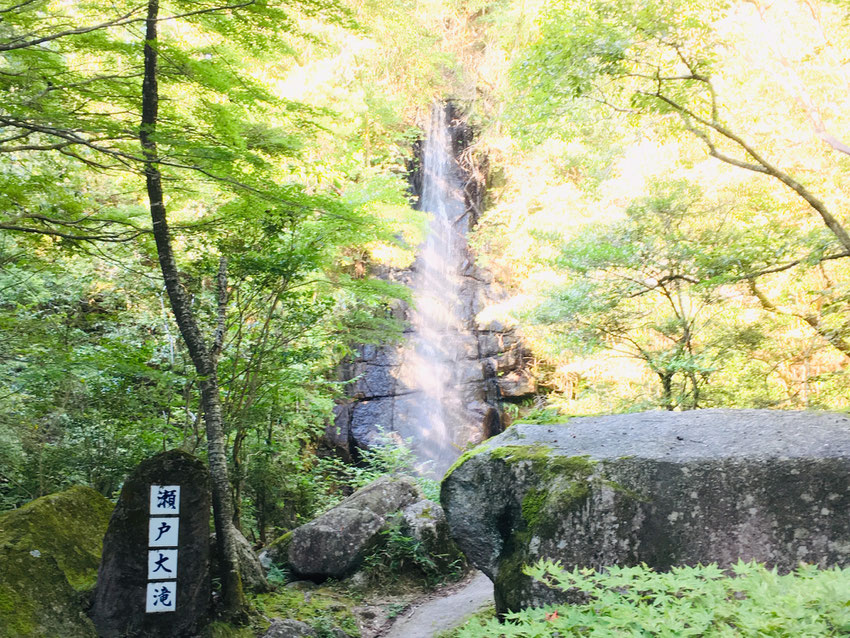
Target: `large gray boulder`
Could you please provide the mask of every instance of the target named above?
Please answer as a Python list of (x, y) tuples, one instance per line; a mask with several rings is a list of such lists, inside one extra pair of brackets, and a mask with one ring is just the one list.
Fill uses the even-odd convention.
[(390, 515), (423, 498), (421, 491), (413, 480), (407, 477), (396, 478), (382, 477), (359, 490), (314, 520), (292, 531), (280, 545), (285, 545), (289, 565), (297, 576), (317, 580), (323, 580), (330, 577), (339, 578), (354, 571), (368, 551), (374, 547)]
[(661, 571), (674, 565), (716, 562), (725, 567), (740, 559), (761, 561), (788, 571), (801, 561), (821, 565), (850, 565), (850, 419), (839, 414), (748, 410), (706, 410), (680, 413), (662, 412), (575, 419), (564, 425), (517, 425), (462, 457), (443, 481), (441, 498), (453, 537), (470, 561), (494, 580), (497, 608), (502, 611), (560, 601), (562, 596), (522, 575), (522, 566), (544, 558), (560, 560), (567, 567), (647, 564)]

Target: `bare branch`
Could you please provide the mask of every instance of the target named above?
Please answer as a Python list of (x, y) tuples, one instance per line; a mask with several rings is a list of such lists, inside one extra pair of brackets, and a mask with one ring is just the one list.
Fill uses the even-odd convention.
[[(132, 18), (133, 15), (143, 9), (145, 5), (141, 5), (114, 19), (85, 27), (80, 27), (63, 31), (40, 37), (34, 37), (30, 35), (13, 39), (6, 43), (0, 43), (0, 52), (32, 47), (66, 37), (76, 35), (80, 35), (107, 28), (125, 25), (130, 23), (144, 21), (143, 17)], [(27, 41), (26, 37), (32, 38)]]
[(755, 280), (751, 278), (747, 280), (748, 286), (751, 293), (759, 302), (764, 309), (770, 312), (794, 317), (801, 320), (808, 325), (821, 337), (846, 357), (850, 358), (850, 343), (840, 334), (837, 331), (828, 329), (821, 324), (820, 319), (817, 315), (810, 313), (802, 314), (786, 308), (782, 308), (776, 305), (771, 301), (767, 297), (757, 286)]
[(25, 1), (13, 6), (8, 7), (0, 9), (0, 14), (13, 12), (25, 7), (30, 4), (36, 2), (36, 0), (25, 0)]

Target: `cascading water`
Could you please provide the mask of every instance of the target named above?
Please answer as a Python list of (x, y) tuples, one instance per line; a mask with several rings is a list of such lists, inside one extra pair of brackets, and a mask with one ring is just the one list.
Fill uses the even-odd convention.
[(452, 103), (434, 107), (417, 169), (410, 178), (419, 198), (419, 208), (431, 214), (430, 230), (412, 268), (387, 273), (387, 277), (413, 287), (414, 308), (395, 307), (395, 316), (408, 324), (406, 344), (363, 345), (339, 370), (340, 380), (346, 381), (346, 399), (336, 406), (333, 426), (326, 431), (326, 442), (341, 454), (355, 456), (357, 448), (370, 448), (385, 443), (387, 438), (407, 440), (420, 462), (419, 472), (439, 478), (465, 448), (501, 431), (504, 418), (499, 406), (502, 396), (514, 397), (509, 384), (502, 388), (499, 379), (508, 378), (522, 367), (523, 357), (519, 340), (513, 330), (481, 312), (503, 298), (490, 273), (475, 265), (466, 242), (466, 231), (481, 203), (485, 159), (461, 161), (454, 155), (468, 149), (474, 135)]
[(466, 226), (466, 211), (460, 170), (454, 157), (446, 107), (435, 104), (426, 136), (423, 157), (423, 176), (420, 209), (432, 215), (428, 236), (417, 257), (413, 287), (415, 307), (411, 320), (413, 332), (403, 352), (399, 380), (409, 394), (395, 402), (393, 420), (397, 432), (406, 440), (410, 440), (415, 453), (422, 464), (420, 471), (440, 477), (457, 457), (464, 442), (458, 438), (459, 425), (465, 416), (461, 395), (458, 363), (462, 355), (464, 322), (461, 315), (459, 296), (461, 284), (460, 271), (467, 258), (465, 234)]

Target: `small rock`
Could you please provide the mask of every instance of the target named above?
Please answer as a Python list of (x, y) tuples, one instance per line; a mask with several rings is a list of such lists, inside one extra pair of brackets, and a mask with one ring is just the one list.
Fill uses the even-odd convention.
[(276, 619), (272, 621), (271, 625), (262, 638), (300, 638), (309, 637), (314, 638), (318, 636), (315, 630), (305, 623), (291, 619)]

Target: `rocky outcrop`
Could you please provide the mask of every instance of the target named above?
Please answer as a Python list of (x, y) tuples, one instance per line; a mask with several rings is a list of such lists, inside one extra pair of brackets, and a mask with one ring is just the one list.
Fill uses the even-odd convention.
[(314, 520), (294, 530), (277, 541), (269, 550), (269, 558), (274, 562), (280, 562), (285, 551), (286, 561), (294, 573), (301, 577), (320, 581), (330, 577), (340, 578), (351, 573), (359, 566), (367, 552), (374, 547), (390, 515), (422, 499), (422, 493), (413, 480), (405, 477), (397, 479), (383, 477), (359, 490)]
[(442, 485), (442, 501), (453, 537), (472, 563), (494, 580), (497, 607), (501, 612), (563, 600), (562, 596), (522, 575), (522, 566), (544, 558), (563, 561), (565, 568), (644, 564), (662, 570), (678, 564), (716, 563), (726, 567), (739, 559), (760, 561), (787, 571), (802, 561), (820, 565), (850, 565), (850, 419), (839, 414), (745, 410), (703, 410), (683, 413), (665, 412), (574, 419), (565, 425), (517, 425), (464, 456), (447, 475)]
[(20, 508), (0, 515), (0, 638), (23, 638), (41, 636), (61, 636), (69, 638), (95, 638), (95, 627), (85, 614), (88, 593), (95, 584), (103, 539), (114, 505), (94, 490), (79, 486), (60, 493), (40, 498)]
[[(536, 391), (536, 387), (527, 372), (520, 372), (528, 357), (515, 330), (496, 322), (482, 323), (476, 319), (479, 312), (499, 297), (500, 291), (490, 285), (492, 278), (476, 267), (469, 264), (464, 276), (469, 282), (463, 289), (463, 332), (458, 335), (459, 345), (457, 359), (453, 367), (451, 384), (460, 389), (460, 404), (453, 409), (455, 444), (458, 449), (477, 444), (503, 430), (503, 418), (499, 403), (504, 393), (509, 398), (520, 398)], [(344, 456), (350, 456), (357, 447), (371, 447), (382, 442), (386, 435), (396, 433), (404, 440), (415, 433), (414, 419), (421, 396), (410, 383), (405, 365), (410, 353), (403, 345), (368, 346), (359, 347), (356, 355), (341, 366), (339, 372), (340, 380), (349, 382), (346, 388), (347, 400), (336, 408), (334, 422), (328, 426), (325, 439)], [(409, 310), (405, 308), (405, 320), (409, 320)]]

